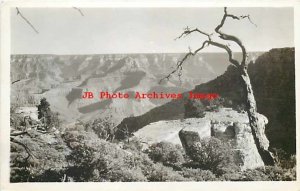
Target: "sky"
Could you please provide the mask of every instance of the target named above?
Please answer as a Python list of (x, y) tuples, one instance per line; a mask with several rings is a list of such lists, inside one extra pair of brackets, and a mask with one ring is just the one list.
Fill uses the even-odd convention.
[[(222, 8), (82, 8), (83, 16), (76, 10), (72, 8), (24, 8), (20, 7), (19, 9), (24, 16), (32, 23), (39, 32), (38, 34), (17, 14), (16, 9), (11, 9), (11, 50), (12, 54), (102, 54), (125, 53), (164, 53), (187, 52), (189, 46), (193, 50), (200, 46), (206, 38), (199, 34), (193, 34), (178, 40), (173, 40), (182, 33), (184, 28), (188, 25), (191, 29), (196, 27), (208, 33), (213, 33), (215, 28), (220, 22), (224, 13)], [(266, 51), (272, 48), (290, 47), (294, 46), (294, 18), (293, 8), (232, 8), (228, 7), (228, 13), (238, 15), (250, 15), (252, 20), (257, 26), (251, 23), (246, 19), (238, 21), (228, 18), (224, 26), (223, 31), (237, 36), (241, 39), (248, 51)], [(224, 50), (214, 47), (208, 47), (202, 52), (218, 52)], [(238, 47), (231, 43), (231, 48), (235, 51), (240, 51)], [(214, 40), (218, 41), (218, 35), (213, 35)]]

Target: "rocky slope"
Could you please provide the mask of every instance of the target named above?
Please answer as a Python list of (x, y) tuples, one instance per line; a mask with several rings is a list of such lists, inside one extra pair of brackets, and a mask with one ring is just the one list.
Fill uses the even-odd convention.
[[(258, 112), (264, 115), (268, 118), (269, 122), (266, 128), (266, 133), (272, 147), (281, 148), (291, 154), (295, 152), (296, 139), (295, 110), (295, 71), (294, 48), (284, 48), (280, 49), (273, 49), (257, 58), (255, 62), (250, 64), (248, 70), (256, 98), (258, 107)], [(219, 76), (215, 79), (195, 87), (194, 92), (211, 93), (218, 93), (221, 97), (225, 98), (232, 108), (243, 109), (243, 96), (240, 84), (241, 80), (234, 67), (229, 66), (224, 74)], [(185, 111), (184, 107), (187, 102), (186, 98), (179, 100), (175, 100), (159, 107), (155, 108), (144, 114), (136, 117), (132, 117), (124, 119), (117, 129), (122, 129), (125, 125), (129, 127), (132, 133), (153, 122), (164, 120), (183, 119)], [(119, 131), (117, 131), (117, 137), (121, 139), (124, 135)], [(204, 109), (207, 104), (203, 102)]]

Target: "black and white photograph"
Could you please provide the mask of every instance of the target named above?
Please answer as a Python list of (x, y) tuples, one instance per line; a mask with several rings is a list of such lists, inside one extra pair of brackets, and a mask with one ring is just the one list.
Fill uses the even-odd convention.
[[(1, 37), (2, 59), (7, 57), (8, 63), (1, 65), (7, 79), (1, 78), (1, 125), (2, 142), (7, 146), (8, 157), (1, 161), (1, 168), (6, 170), (7, 180), (9, 185), (54, 182), (56, 186), (73, 183), (134, 182), (188, 183), (205, 182), (216, 183), (270, 182), (291, 183), (291, 190), (296, 190), (297, 176), (296, 96), (295, 25), (295, 6), (262, 5), (250, 6), (232, 6), (228, 5), (208, 6), (173, 6), (170, 1), (168, 6), (84, 6), (70, 4), (62, 6), (30, 6), (25, 3), (10, 4), (1, 11), (3, 28), (8, 28), (9, 40)], [(5, 41), (9, 43), (9, 50), (3, 50)]]

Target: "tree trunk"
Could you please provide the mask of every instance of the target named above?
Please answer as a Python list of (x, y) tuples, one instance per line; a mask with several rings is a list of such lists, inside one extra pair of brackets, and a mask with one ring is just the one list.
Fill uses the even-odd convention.
[(244, 89), (244, 95), (246, 95), (246, 109), (248, 114), (250, 126), (255, 143), (259, 153), (265, 165), (273, 165), (275, 164), (273, 155), (269, 150), (268, 152), (269, 142), (265, 134), (265, 123), (262, 118), (261, 118), (257, 112), (256, 103), (251, 84), (249, 76), (247, 72), (247, 68), (245, 67), (241, 67), (240, 72), (241, 72), (243, 91)]

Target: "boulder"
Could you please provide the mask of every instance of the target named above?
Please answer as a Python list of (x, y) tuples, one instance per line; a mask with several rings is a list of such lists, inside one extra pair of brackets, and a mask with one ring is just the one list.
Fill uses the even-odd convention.
[(234, 141), (234, 148), (237, 152), (238, 156), (241, 160), (242, 164), (241, 163), (241, 168), (242, 170), (249, 169), (253, 169), (255, 168), (264, 166), (264, 164), (259, 154), (253, 139), (250, 126), (247, 124), (237, 122), (233, 124), (234, 132), (235, 130)]
[[(200, 141), (201, 139), (213, 136), (225, 142), (229, 142), (232, 144), (232, 148), (235, 152), (236, 161), (242, 170), (247, 169), (252, 169), (265, 166), (259, 154), (254, 141), (249, 124), (248, 115), (244, 112), (238, 112), (230, 108), (222, 108), (217, 112), (205, 112), (205, 117), (201, 118), (190, 118), (182, 120), (159, 121), (146, 126), (134, 133), (135, 137), (136, 137), (143, 142), (150, 144), (157, 142), (165, 141), (177, 144), (181, 143), (184, 149), (188, 152), (189, 147), (195, 143)], [(268, 120), (264, 115), (259, 114), (259, 120), (267, 125)]]
[(211, 135), (211, 127), (210, 120), (204, 119), (199, 118), (198, 120), (193, 119), (198, 122), (195, 124), (197, 125), (190, 125), (183, 128), (179, 131), (179, 137), (182, 145), (185, 150), (186, 150), (196, 142), (199, 142), (201, 138), (210, 137)]
[[(241, 169), (242, 170), (249, 169), (253, 169), (259, 167), (263, 167), (264, 164), (259, 154), (252, 135), (248, 117), (246, 113), (240, 113), (230, 108), (222, 108), (217, 112), (205, 112), (205, 117), (197, 120), (204, 121), (209, 121), (210, 126), (206, 128), (206, 125), (200, 126), (197, 128), (183, 128), (179, 133), (180, 140), (187, 153), (189, 152), (189, 147), (197, 142), (202, 138), (205, 137), (200, 131), (204, 129), (208, 130), (209, 128), (211, 136), (215, 137), (225, 142), (230, 142), (235, 153), (236, 160)], [(260, 121), (265, 124), (268, 122), (266, 117), (260, 114), (258, 116)]]

